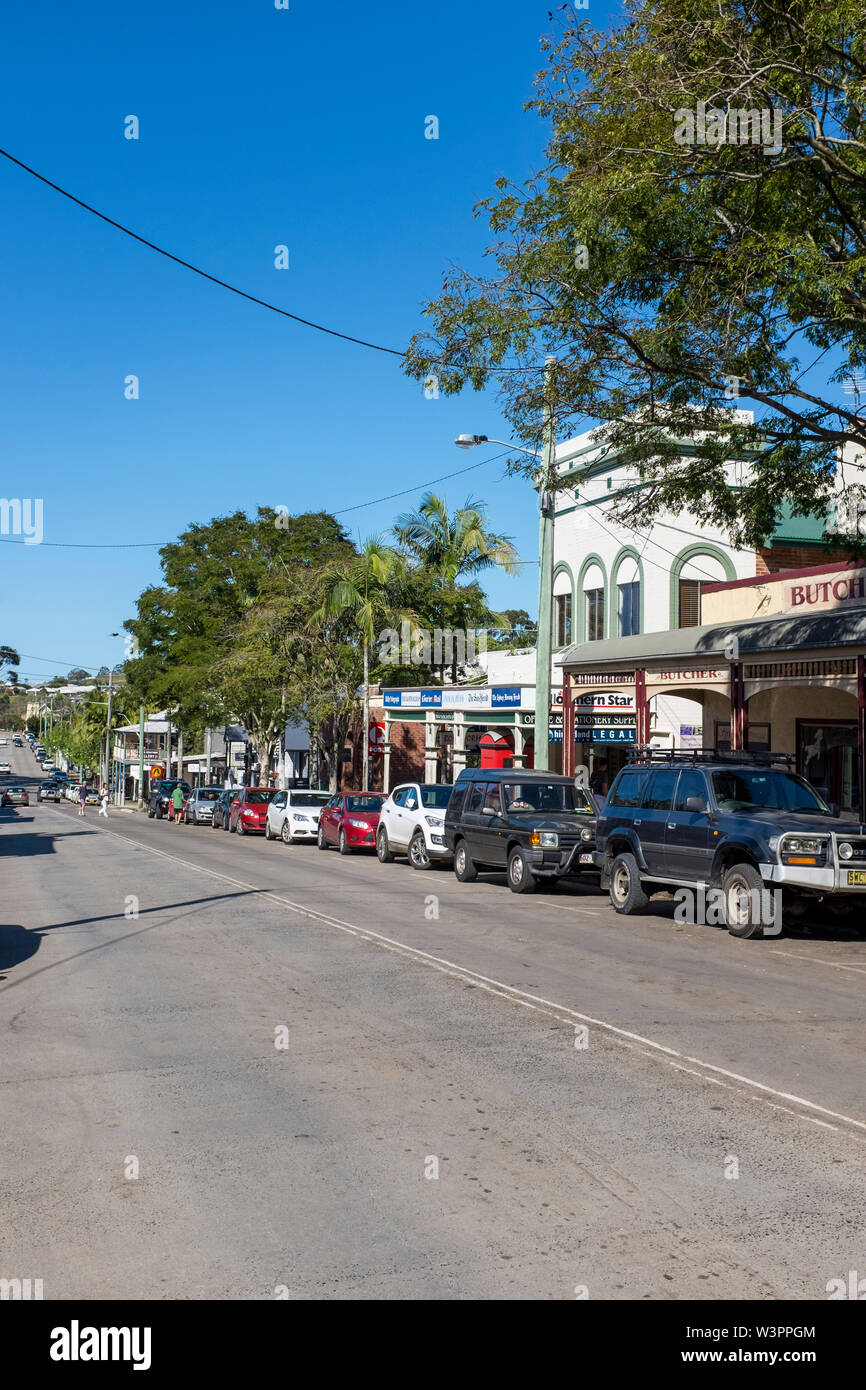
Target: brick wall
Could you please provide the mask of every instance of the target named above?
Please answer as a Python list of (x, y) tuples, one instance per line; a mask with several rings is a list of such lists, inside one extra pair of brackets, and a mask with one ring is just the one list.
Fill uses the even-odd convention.
[(845, 549), (805, 544), (785, 543), (762, 548), (756, 552), (756, 576), (786, 570), (795, 570), (832, 563), (836, 561), (846, 562), (851, 559), (850, 553)]
[[(403, 781), (424, 780), (425, 751), (425, 724), (421, 721), (409, 723), (392, 723), (391, 731), (390, 785), (394, 787)], [(357, 728), (350, 729), (345, 746), (352, 749), (352, 760), (341, 764), (342, 772), (341, 790), (362, 790), (363, 748), (360, 723)], [(383, 757), (370, 757), (370, 785), (367, 790), (383, 790)], [(371, 704), (370, 713), (371, 721), (385, 722), (385, 712), (383, 708)]]

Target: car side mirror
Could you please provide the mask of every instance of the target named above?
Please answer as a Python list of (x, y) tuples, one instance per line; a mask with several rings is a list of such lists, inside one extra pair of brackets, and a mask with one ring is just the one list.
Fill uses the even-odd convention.
[(500, 817), (501, 813), (494, 808), (486, 806), (482, 808), (482, 815), (492, 817)]
[(705, 799), (701, 796), (697, 795), (687, 797), (685, 803), (685, 809), (687, 812), (698, 813), (706, 812), (707, 806)]
[(832, 817), (838, 818), (840, 810), (839, 803), (833, 802), (829, 803), (829, 807)]

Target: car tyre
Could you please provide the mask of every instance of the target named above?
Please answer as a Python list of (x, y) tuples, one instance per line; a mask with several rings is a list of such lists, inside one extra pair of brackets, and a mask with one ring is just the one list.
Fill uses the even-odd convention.
[(454, 854), (454, 870), (456, 878), (461, 882), (473, 882), (477, 877), (477, 869), (469, 854), (467, 845), (465, 840), (461, 839), (456, 843)]
[(317, 838), (317, 848), (323, 851), (327, 850), (329, 846), (324, 834), (323, 828), (320, 825), (318, 829)]
[(509, 889), (515, 893), (527, 893), (534, 892), (537, 886), (537, 880), (527, 860), (525, 852), (520, 847), (515, 847), (509, 854), (507, 866), (507, 877)]
[(642, 887), (637, 861), (631, 853), (623, 853), (616, 856), (611, 867), (609, 890), (611, 904), (616, 912), (623, 915), (629, 915), (643, 910), (649, 902), (649, 897)]
[(412, 837), (409, 847), (409, 860), (413, 868), (420, 871), (428, 870), (432, 867), (431, 859), (423, 833), (419, 828)]
[(242, 823), (239, 816), (236, 825), (236, 832), (239, 836), (243, 837), (246, 833), (245, 828)]
[(339, 834), (339, 853), (344, 856), (352, 854), (353, 850), (348, 842), (345, 829), (341, 827)]
[(268, 820), (267, 816), (265, 822), (264, 837), (266, 841), (271, 841), (274, 837), (271, 831), (269, 818)]
[(282, 825), (280, 837), (285, 845), (292, 845), (292, 837), (288, 819), (285, 818)]
[(149, 818), (154, 818), (155, 814), (155, 810), (148, 806), (147, 814)]
[(382, 825), (377, 832), (376, 843), (376, 853), (380, 863), (387, 864), (393, 862), (394, 856), (390, 849), (386, 829)]
[[(734, 865), (725, 872), (722, 880), (723, 908), (725, 923), (730, 934), (735, 937), (745, 939), (764, 936), (761, 907), (765, 885), (760, 873), (749, 863), (742, 862)], [(747, 906), (743, 909), (741, 894), (745, 894)], [(755, 904), (759, 905), (756, 913)]]

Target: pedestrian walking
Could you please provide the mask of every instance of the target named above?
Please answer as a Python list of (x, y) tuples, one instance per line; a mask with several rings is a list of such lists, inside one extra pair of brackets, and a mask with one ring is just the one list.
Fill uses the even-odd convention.
[(606, 798), (609, 783), (608, 776), (608, 766), (605, 758), (595, 759), (594, 768), (589, 783), (590, 790), (595, 794)]
[(179, 785), (176, 785), (172, 792), (171, 797), (173, 812), (176, 826), (181, 823), (181, 814), (183, 806), (184, 796), (183, 788)]
[(109, 792), (107, 785), (103, 785), (101, 792), (100, 803), (100, 808), (99, 815), (108, 818)]
[(79, 787), (78, 794), (79, 807), (78, 814), (80, 817), (85, 815), (85, 811), (87, 792), (87, 786), (85, 782), (82, 782)]

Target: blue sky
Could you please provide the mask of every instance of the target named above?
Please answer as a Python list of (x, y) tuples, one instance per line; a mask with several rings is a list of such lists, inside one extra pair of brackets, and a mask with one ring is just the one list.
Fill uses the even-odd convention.
[[(537, 40), (549, 27), (545, 3), (364, 5), (293, 0), (287, 12), (264, 0), (203, 5), (44, 4), (7, 9), (2, 24), (2, 144), (24, 162), (139, 233), (254, 294), (348, 333), (401, 348), (421, 324), (420, 309), (450, 263), (477, 264), (486, 226), (470, 214), (501, 172), (522, 179), (539, 163), (544, 130), (523, 108), (541, 61)], [(230, 295), (136, 244), (4, 161), (0, 161), (0, 302), (6, 349), (0, 391), (4, 496), (44, 498), (44, 540), (127, 543), (172, 540), (188, 523), (260, 505), (339, 510), (417, 484), (419, 492), (342, 518), (355, 536), (376, 533), (416, 502), (423, 482), (481, 460), (453, 447), (454, 434), (466, 431), (509, 437), (492, 395), (429, 400), (392, 358), (319, 335)], [(21, 673), (50, 675), (122, 659), (124, 642), (107, 636), (132, 614), (139, 591), (160, 578), (156, 549), (70, 550), (0, 543), (1, 638), (26, 654)], [(453, 507), (472, 493), (488, 502), (491, 524), (514, 537), (522, 557), (538, 554), (535, 494), (495, 462), (439, 487)], [(494, 606), (535, 608), (536, 567), (529, 564), (516, 579), (495, 575), (487, 585)], [(141, 123), (138, 141), (124, 139), (124, 118), (134, 113)], [(290, 270), (274, 269), (274, 247), (290, 247)], [(425, 116), (439, 116), (440, 139), (424, 139)], [(140, 400), (125, 400), (124, 379), (140, 378)]]

